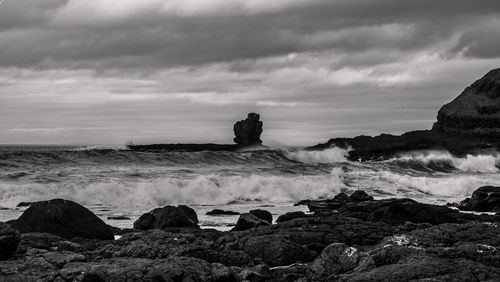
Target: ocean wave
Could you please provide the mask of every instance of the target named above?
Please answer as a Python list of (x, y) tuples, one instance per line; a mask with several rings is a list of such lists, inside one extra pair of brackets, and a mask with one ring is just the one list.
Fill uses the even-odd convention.
[(302, 199), (331, 197), (345, 188), (342, 179), (342, 168), (334, 168), (331, 173), (326, 175), (288, 176), (269, 175), (229, 176), (214, 174), (202, 175), (192, 178), (163, 178), (150, 181), (144, 181), (117, 183), (100, 182), (83, 185), (81, 183), (39, 184), (3, 184), (0, 199), (0, 206), (14, 207), (20, 202), (44, 200), (55, 198), (66, 198), (86, 205), (103, 204), (117, 206), (160, 206), (168, 204), (224, 204), (240, 202), (292, 203)]
[(496, 173), (500, 172), (499, 168), (500, 164), (500, 157), (498, 153), (486, 155), (468, 155), (463, 158), (456, 157), (446, 151), (424, 151), (420, 152), (406, 153), (390, 160), (388, 162), (415, 164), (415, 168), (421, 165), (437, 170), (444, 170), (451, 168), (465, 172), (486, 173)]
[(348, 154), (348, 150), (336, 147), (331, 148), (319, 151), (301, 150), (297, 151), (287, 152), (285, 154), (286, 157), (293, 160), (308, 164), (314, 164), (346, 162)]

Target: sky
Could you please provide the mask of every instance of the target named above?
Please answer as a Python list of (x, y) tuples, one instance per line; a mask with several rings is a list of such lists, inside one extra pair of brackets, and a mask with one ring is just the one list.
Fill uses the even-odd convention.
[(99, 144), (203, 142), (232, 143), (233, 124), (251, 112), (259, 112), (264, 123), (263, 142), (270, 145), (313, 145), (331, 138), (386, 133), (398, 134), (410, 130), (431, 128), (440, 107), (454, 98), (466, 87), (489, 71), (500, 66), (500, 1), (495, 0), (155, 0), (4, 0), (0, 5), (0, 144)]

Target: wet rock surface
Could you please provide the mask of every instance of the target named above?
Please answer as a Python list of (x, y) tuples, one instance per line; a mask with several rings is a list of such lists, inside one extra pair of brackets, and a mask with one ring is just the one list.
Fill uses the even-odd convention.
[(186, 206), (180, 206), (176, 207), (172, 206), (164, 206), (166, 207), (154, 209), (148, 213), (144, 214), (138, 219), (134, 223), (134, 228), (141, 230), (158, 229), (162, 229), (176, 227), (185, 227), (198, 228), (198, 219), (196, 213), (190, 208)]
[[(498, 216), (466, 215), (447, 207), (422, 204), (408, 199), (371, 200), (363, 195), (364, 201), (346, 200), (347, 195), (339, 195), (336, 201), (345, 203), (338, 208), (317, 210), (313, 214), (291, 213), (274, 225), (250, 213), (240, 216), (262, 224), (240, 231), (223, 232), (215, 230), (157, 224), (163, 229), (129, 230), (116, 240), (73, 238), (69, 239), (49, 233), (26, 233), (18, 237), (18, 245), (9, 257), (0, 262), (0, 275), (3, 281), (248, 281), (498, 281), (500, 277), (500, 229)], [(194, 225), (194, 217), (189, 207), (178, 208), (170, 206), (166, 211), (174, 211), (175, 216), (182, 212), (182, 223), (187, 219)], [(0, 225), (0, 247), (4, 247), (2, 234), (16, 237), (16, 231), (5, 225)], [(163, 211), (162, 215), (173, 214)]]
[(8, 225), (0, 222), (0, 261), (7, 259), (13, 256), (17, 249), (20, 239), (20, 235), (18, 231), (12, 228)]
[(256, 113), (249, 113), (246, 119), (236, 122), (233, 129), (235, 136), (234, 141), (236, 144), (245, 146), (258, 145), (262, 144), (260, 137), (263, 131), (263, 124), (260, 120), (260, 115)]
[(458, 208), (462, 210), (474, 211), (483, 212), (500, 212), (500, 187), (489, 186), (479, 187), (476, 191), (474, 191), (471, 198), (466, 199), (459, 204)]

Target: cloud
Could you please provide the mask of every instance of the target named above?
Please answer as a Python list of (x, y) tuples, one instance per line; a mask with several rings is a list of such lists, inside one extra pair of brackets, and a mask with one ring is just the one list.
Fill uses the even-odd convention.
[(207, 141), (226, 142), (232, 141), (232, 123), (251, 111), (261, 111), (266, 123), (265, 138), (278, 142), (284, 135), (291, 144), (313, 143), (338, 135), (370, 134), (428, 128), (441, 105), (454, 97), (467, 85), (500, 63), (499, 41), (500, 35), (500, 2), (496, 0), (407, 0), (277, 0), (273, 1), (255, 0), (94, 0), (6, 0), (0, 7), (0, 116), (5, 124), (0, 125), (0, 142), (13, 143), (32, 139), (42, 132), (48, 133), (40, 142), (58, 143), (75, 142), (119, 143), (125, 140), (152, 140), (195, 141), (202, 135)]

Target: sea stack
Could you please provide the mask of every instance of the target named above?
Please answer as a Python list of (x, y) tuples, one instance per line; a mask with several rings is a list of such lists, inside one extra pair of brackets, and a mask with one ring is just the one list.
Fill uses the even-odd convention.
[(260, 137), (263, 131), (263, 124), (260, 120), (260, 115), (256, 113), (249, 113), (246, 119), (236, 122), (233, 129), (235, 135), (234, 142), (239, 145), (244, 146), (258, 145), (262, 144)]
[(496, 137), (500, 136), (500, 68), (491, 71), (468, 87), (455, 99), (441, 108), (438, 114), (438, 121), (434, 124), (433, 129), (447, 134), (465, 136), (475, 136)]

